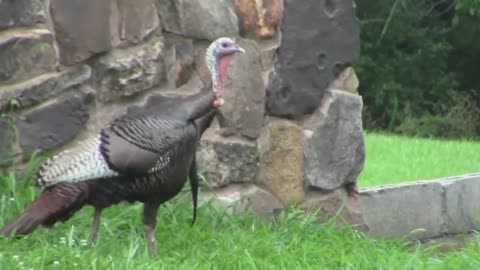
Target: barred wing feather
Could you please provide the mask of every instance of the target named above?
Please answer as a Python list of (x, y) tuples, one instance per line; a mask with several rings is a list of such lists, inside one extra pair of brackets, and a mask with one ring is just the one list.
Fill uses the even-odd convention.
[(130, 119), (120, 119), (102, 131), (102, 140), (101, 151), (110, 167), (119, 172), (132, 175), (138, 175), (152, 172), (152, 170), (159, 170), (169, 165), (176, 153), (179, 145), (185, 137), (185, 133), (186, 123), (178, 120), (164, 119), (152, 116)]
[(46, 186), (60, 182), (77, 182), (91, 179), (115, 177), (121, 174), (136, 175), (142, 175), (157, 171), (169, 166), (184, 135), (186, 123), (174, 120), (167, 120), (151, 116), (144, 116), (132, 119), (121, 118), (104, 128), (97, 137), (87, 140), (78, 146), (60, 153), (43, 164), (37, 175), (37, 185)]
[(44, 163), (37, 174), (36, 185), (43, 187), (48, 186), (60, 182), (75, 182), (98, 178), (106, 178), (116, 176), (119, 174), (115, 171), (110, 169), (108, 165), (105, 161), (99, 150), (100, 141), (100, 136), (89, 139), (73, 148), (62, 152), (51, 158)]

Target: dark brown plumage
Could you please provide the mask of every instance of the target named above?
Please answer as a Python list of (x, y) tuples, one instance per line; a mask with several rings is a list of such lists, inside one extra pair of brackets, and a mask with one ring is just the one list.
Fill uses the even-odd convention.
[(149, 248), (152, 254), (156, 254), (156, 248), (154, 232), (156, 225), (156, 215), (160, 205), (176, 196), (183, 187), (188, 177), (191, 187), (193, 206), (193, 222), (195, 222), (199, 181), (195, 155), (198, 143), (202, 134), (212, 121), (217, 107), (222, 105), (223, 78), (226, 73), (225, 68), (232, 54), (244, 51), (229, 38), (220, 38), (212, 43), (207, 51), (207, 62), (212, 75), (213, 91), (205, 90), (191, 96), (180, 98), (173, 103), (159, 108), (143, 109), (119, 118), (101, 130), (97, 136), (70, 150), (63, 152), (47, 161), (38, 172), (36, 181), (37, 185), (44, 187), (43, 193), (15, 220), (0, 230), (0, 235), (23, 235), (31, 233), (39, 225), (50, 227), (59, 221), (64, 222), (85, 205), (92, 205), (95, 209), (94, 219), (92, 227), (91, 242), (96, 242), (102, 209), (123, 201), (132, 202), (142, 202), (144, 206), (143, 220)]

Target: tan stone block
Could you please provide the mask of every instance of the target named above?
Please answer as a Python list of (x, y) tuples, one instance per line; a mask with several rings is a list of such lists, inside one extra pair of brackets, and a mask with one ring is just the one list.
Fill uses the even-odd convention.
[(304, 181), (303, 166), (304, 166), (302, 129), (293, 122), (285, 120), (274, 120), (266, 125), (262, 130), (259, 141), (260, 149), (260, 169), (259, 182), (266, 186), (270, 190), (285, 204), (292, 202), (300, 203), (304, 197)]
[(245, 36), (254, 36), (263, 39), (270, 39), (276, 36), (283, 16), (283, 0), (235, 0), (237, 15), (239, 17), (242, 31)]

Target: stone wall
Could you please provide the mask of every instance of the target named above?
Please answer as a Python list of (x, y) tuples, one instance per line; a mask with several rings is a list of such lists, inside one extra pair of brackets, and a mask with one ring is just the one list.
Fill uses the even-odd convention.
[(204, 192), (205, 198), (212, 196), (222, 205), (238, 202), (236, 209), (251, 209), (268, 216), (290, 203), (297, 203), (304, 208), (320, 209), (323, 217), (333, 216), (340, 209), (348, 222), (364, 224), (355, 183), (364, 163), (364, 148), (361, 112), (363, 99), (357, 94), (358, 80), (350, 65), (360, 56), (359, 25), (356, 19), (353, 0), (305, 0), (300, 4), (293, 0), (106, 0), (102, 1), (38, 0), (0, 0), (0, 110), (3, 115), (0, 119), (0, 161), (4, 167), (22, 164), (37, 150), (51, 150), (55, 152), (72, 145), (92, 134), (115, 117), (141, 106), (158, 106), (173, 96), (191, 94), (212, 83), (204, 59), (205, 49), (213, 39), (223, 36), (235, 37), (247, 53), (233, 59), (225, 86), (225, 105), (201, 141), (198, 156), (201, 171), (211, 188)]
[(450, 235), (462, 234), (480, 230), (480, 202), (477, 198), (480, 194), (480, 174), (469, 174), (425, 181), (420, 181), (367, 188), (360, 191), (361, 201), (365, 208), (365, 219), (370, 229), (369, 235), (381, 238), (397, 238), (418, 239), (422, 240)]

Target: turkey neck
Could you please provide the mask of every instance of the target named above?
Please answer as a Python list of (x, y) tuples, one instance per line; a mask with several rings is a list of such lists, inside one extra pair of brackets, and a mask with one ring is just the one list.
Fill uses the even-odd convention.
[(213, 109), (203, 116), (194, 121), (199, 131), (200, 137), (210, 125), (216, 115), (217, 109)]
[(184, 107), (186, 108), (189, 121), (190, 120), (195, 120), (203, 116), (208, 113), (213, 109), (214, 109), (213, 104), (216, 98), (217, 94), (223, 97), (223, 83), (225, 78), (227, 74), (228, 66), (231, 60), (233, 55), (224, 55), (214, 60), (213, 63), (209, 68), (212, 79), (212, 89), (208, 91), (206, 90), (201, 91), (198, 93), (190, 96), (185, 99)]
[(215, 100), (215, 93), (211, 90), (203, 90), (198, 93), (189, 96), (184, 99), (182, 106), (186, 111), (188, 120), (195, 120), (205, 115), (210, 112), (214, 108), (213, 104)]

